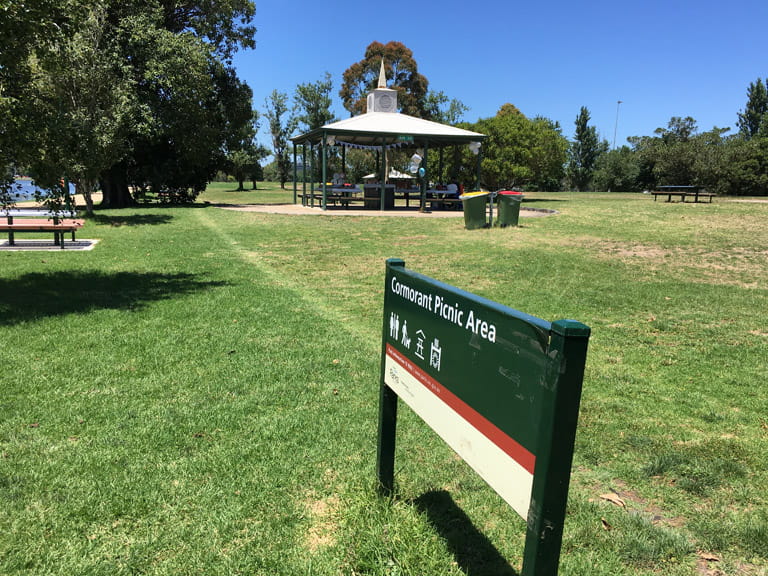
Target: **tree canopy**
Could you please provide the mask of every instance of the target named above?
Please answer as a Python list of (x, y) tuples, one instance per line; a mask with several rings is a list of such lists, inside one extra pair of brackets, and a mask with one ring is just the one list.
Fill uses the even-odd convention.
[(747, 93), (748, 99), (744, 111), (738, 114), (738, 120), (737, 124), (742, 135), (748, 139), (760, 135), (768, 138), (768, 89), (762, 79), (758, 78), (756, 82), (750, 83)]
[(296, 87), (294, 98), (294, 108), (296, 115), (296, 119), (303, 131), (307, 132), (321, 127), (337, 120), (331, 109), (332, 102), (331, 93), (333, 86), (330, 73), (326, 72), (322, 80), (301, 84)]
[(427, 94), (429, 84), (427, 78), (418, 72), (418, 66), (411, 50), (401, 43), (394, 41), (384, 44), (374, 41), (366, 48), (364, 59), (349, 67), (343, 74), (343, 83), (339, 94), (346, 109), (354, 116), (366, 112), (366, 96), (377, 87), (381, 63), (383, 58), (388, 87), (398, 91), (398, 106), (400, 112), (417, 117), (425, 117), (424, 100)]
[(265, 116), (268, 122), (272, 140), (274, 160), (280, 184), (283, 189), (290, 177), (291, 161), (289, 157), (289, 144), (288, 140), (295, 130), (297, 125), (296, 117), (291, 112), (288, 102), (288, 95), (274, 89), (265, 102)]
[(202, 189), (230, 150), (240, 139), (234, 137), (251, 118), (251, 89), (239, 80), (230, 62), (235, 49), (253, 46), (254, 28), (249, 24), (256, 10), (251, 0), (230, 0), (217, 3), (167, 0), (65, 0), (61, 2), (37, 1), (24, 11), (11, 4), (11, 17), (0, 25), (0, 104), (4, 119), (0, 140), (4, 164), (11, 162), (30, 168), (42, 183), (67, 176), (87, 195), (100, 180), (104, 194), (103, 205), (115, 207), (130, 203), (129, 182), (140, 189), (152, 188), (191, 197)]
[(480, 120), (473, 126), (473, 130), (486, 134), (488, 138), (483, 142), (482, 171), (483, 185), (492, 190), (506, 188), (519, 187), (544, 190), (559, 190), (564, 174), (568, 143), (562, 134), (559, 125), (548, 119), (540, 117), (529, 119), (512, 104), (504, 104), (495, 117)]

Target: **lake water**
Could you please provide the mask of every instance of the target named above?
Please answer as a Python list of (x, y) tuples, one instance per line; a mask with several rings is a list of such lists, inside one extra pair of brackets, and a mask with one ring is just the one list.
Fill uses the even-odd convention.
[[(34, 200), (35, 191), (41, 191), (45, 196), (45, 191), (37, 186), (33, 180), (25, 179), (17, 179), (14, 183), (17, 185), (12, 193), (15, 201), (20, 202)], [(75, 188), (71, 182), (69, 185), (70, 193), (74, 194)]]

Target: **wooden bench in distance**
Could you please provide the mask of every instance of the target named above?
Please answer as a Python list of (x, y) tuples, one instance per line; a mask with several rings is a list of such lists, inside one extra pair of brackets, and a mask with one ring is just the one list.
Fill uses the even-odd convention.
[(701, 198), (708, 198), (708, 202), (711, 203), (716, 194), (704, 191), (702, 186), (686, 185), (687, 186), (667, 185), (657, 187), (658, 189), (650, 192), (656, 202), (657, 196), (667, 196), (667, 202), (671, 202), (673, 196), (679, 196), (681, 202), (685, 202), (688, 197), (694, 198), (694, 203), (698, 203)]

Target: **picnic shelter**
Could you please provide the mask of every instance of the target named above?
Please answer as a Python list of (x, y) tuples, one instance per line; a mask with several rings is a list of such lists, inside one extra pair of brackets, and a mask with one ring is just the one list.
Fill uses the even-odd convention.
[[(398, 148), (413, 149), (412, 167), (420, 177), (420, 209), (425, 210), (426, 189), (434, 156), (438, 155), (442, 167), (442, 152), (446, 147), (467, 146), (477, 155), (477, 185), (479, 189), (482, 142), (487, 136), (479, 133), (403, 114), (397, 111), (397, 90), (387, 88), (383, 60), (377, 87), (368, 95), (366, 113), (326, 125), (290, 139), (294, 144), (293, 167), (293, 181), (294, 201), (318, 198), (321, 207), (326, 210), (328, 200), (337, 190), (340, 194), (344, 189), (334, 189), (334, 183), (329, 180), (328, 165), (329, 152), (334, 147), (341, 147), (342, 166), (346, 165), (346, 149), (351, 148), (371, 150), (377, 154), (377, 170), (379, 177), (378, 197), (375, 204), (366, 202), (366, 207), (375, 206), (383, 210), (393, 205), (395, 188), (388, 183), (388, 172), (386, 156), (388, 150)], [(319, 190), (315, 190), (315, 181), (307, 182), (307, 170), (302, 170), (301, 185), (303, 190), (299, 195), (298, 160), (300, 148), (303, 166), (307, 166), (307, 151), (314, 160), (315, 151), (319, 149), (321, 180)], [(346, 200), (353, 201), (352, 195), (348, 195)], [(366, 197), (370, 192), (366, 186)]]

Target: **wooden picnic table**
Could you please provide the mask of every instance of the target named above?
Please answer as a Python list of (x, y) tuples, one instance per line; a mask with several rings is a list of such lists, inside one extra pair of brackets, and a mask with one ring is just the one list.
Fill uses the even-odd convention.
[(658, 188), (651, 192), (655, 202), (658, 195), (667, 196), (667, 202), (671, 202), (673, 196), (679, 196), (682, 203), (685, 202), (687, 197), (694, 197), (694, 203), (697, 203), (704, 198), (708, 198), (708, 202), (711, 203), (713, 198), (716, 194), (704, 191), (704, 186), (694, 185), (664, 185), (656, 187)]
[(26, 232), (54, 232), (54, 244), (64, 249), (64, 234), (69, 231), (72, 236), (72, 241), (75, 242), (75, 232), (83, 226), (83, 221), (71, 218), (75, 213), (71, 211), (58, 213), (45, 210), (23, 209), (11, 209), (0, 212), (0, 217), (4, 217), (4, 221), (0, 220), (0, 232), (8, 232), (8, 244), (11, 246), (15, 245), (15, 233)]

